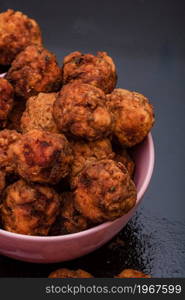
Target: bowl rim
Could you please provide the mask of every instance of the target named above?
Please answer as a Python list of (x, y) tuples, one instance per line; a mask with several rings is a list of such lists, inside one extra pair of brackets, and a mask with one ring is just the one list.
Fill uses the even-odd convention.
[(118, 218), (113, 221), (108, 221), (101, 224), (85, 230), (80, 232), (69, 234), (54, 236), (34, 236), (21, 234), (7, 231), (3, 229), (0, 229), (0, 238), (2, 235), (11, 238), (15, 238), (26, 241), (39, 241), (46, 242), (57, 241), (59, 240), (64, 241), (70, 239), (74, 239), (85, 236), (89, 234), (94, 233), (109, 227), (114, 223), (128, 215), (131, 211), (135, 209), (140, 202), (148, 186), (151, 179), (154, 167), (155, 155), (154, 145), (153, 138), (151, 133), (149, 133), (145, 139), (148, 139), (148, 143), (149, 151), (148, 149), (149, 157), (149, 162), (146, 176), (141, 187), (140, 188), (139, 192), (137, 194), (137, 198), (135, 206), (126, 214)]
[(1, 73), (0, 75), (0, 79), (1, 78), (5, 77), (6, 73), (5, 71), (5, 73)]

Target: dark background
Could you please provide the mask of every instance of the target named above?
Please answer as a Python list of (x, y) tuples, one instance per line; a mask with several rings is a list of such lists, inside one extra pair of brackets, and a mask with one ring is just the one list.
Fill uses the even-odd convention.
[(83, 267), (92, 272), (97, 276), (111, 276), (124, 267), (134, 267), (150, 272), (153, 276), (164, 277), (185, 276), (185, 199), (184, 195), (185, 187), (185, 136), (184, 132), (185, 124), (185, 1), (175, 0), (171, 1), (149, 0), (98, 0), (87, 1), (83, 0), (54, 0), (36, 1), (0, 0), (0, 12), (10, 8), (20, 10), (38, 21), (42, 29), (45, 47), (52, 51), (56, 54), (60, 65), (64, 56), (73, 51), (78, 50), (86, 53), (100, 51), (107, 51), (116, 62), (118, 74), (118, 86), (124, 88), (140, 92), (149, 97), (155, 109), (156, 123), (152, 131), (154, 139), (156, 156), (154, 173), (149, 187), (139, 211), (133, 219), (121, 233), (118, 238), (127, 242), (127, 246), (117, 245), (117, 237), (113, 242), (113, 246), (116, 240), (116, 246), (112, 248), (111, 243), (91, 255), (67, 264), (49, 265), (34, 265), (16, 262), (0, 256), (0, 276), (47, 276), (48, 272), (58, 267), (65, 266), (72, 267)]

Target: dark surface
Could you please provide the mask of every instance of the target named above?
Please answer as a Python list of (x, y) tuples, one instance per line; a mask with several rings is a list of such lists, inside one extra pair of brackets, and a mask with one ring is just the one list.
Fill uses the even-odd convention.
[(50, 271), (61, 266), (68, 266), (72, 268), (81, 267), (91, 272), (96, 276), (111, 276), (127, 266), (139, 269), (158, 277), (167, 276), (172, 277), (181, 276), (185, 277), (185, 220), (184, 213), (185, 209), (184, 192), (185, 164), (185, 140), (184, 136), (185, 122), (185, 86), (184, 82), (185, 70), (185, 2), (180, 0), (174, 1), (133, 0), (113, 1), (51, 1), (45, 0), (43, 5), (38, 5), (38, 1), (8, 1), (0, 1), (0, 10), (11, 8), (23, 11), (38, 21), (42, 28), (45, 46), (56, 54), (60, 63), (65, 55), (72, 51), (77, 50), (88, 52), (95, 52), (99, 50), (105, 50), (113, 57), (117, 65), (118, 75), (118, 86), (140, 92), (149, 97), (154, 106), (156, 115), (156, 122), (153, 132), (156, 154), (155, 170), (148, 190), (144, 198), (141, 213), (120, 233), (127, 246), (121, 245), (115, 249), (108, 246), (102, 248), (96, 252), (76, 261), (63, 264), (51, 265), (38, 265), (22, 263), (0, 257), (0, 276), (15, 276), (30, 277), (47, 276)]

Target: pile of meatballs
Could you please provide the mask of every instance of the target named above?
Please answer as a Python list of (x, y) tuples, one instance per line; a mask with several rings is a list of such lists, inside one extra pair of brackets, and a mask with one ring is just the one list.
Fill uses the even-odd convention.
[(76, 51), (64, 57), (61, 68), (58, 64), (55, 55), (43, 47), (41, 31), (37, 22), (20, 12), (8, 10), (0, 14), (0, 70), (8, 72), (0, 80), (0, 223), (2, 229), (21, 234), (41, 236), (70, 234), (82, 231), (107, 221), (111, 221), (129, 212), (135, 206), (137, 195), (136, 188), (133, 180), (135, 164), (131, 155), (130, 149), (142, 141), (146, 137), (154, 123), (154, 117), (153, 108), (146, 97), (139, 93), (116, 87), (117, 76), (115, 65), (111, 57), (105, 52), (98, 52), (97, 55), (86, 54)]

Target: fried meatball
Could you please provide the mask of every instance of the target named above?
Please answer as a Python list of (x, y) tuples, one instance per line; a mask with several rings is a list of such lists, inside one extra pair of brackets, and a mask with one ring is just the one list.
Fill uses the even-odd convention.
[(12, 158), (10, 149), (12, 145), (18, 141), (21, 137), (21, 134), (17, 133), (15, 130), (11, 130), (5, 129), (1, 131), (0, 132), (0, 169), (6, 170), (4, 171), (8, 173), (13, 172), (14, 172), (15, 168), (15, 166), (13, 158)]
[(74, 200), (74, 196), (72, 192), (67, 192), (62, 194), (62, 204), (60, 217), (62, 226), (61, 225), (62, 232), (67, 233), (74, 233), (82, 231), (88, 228), (90, 225), (89, 221), (76, 210)]
[(0, 14), (0, 65), (9, 65), (20, 51), (30, 44), (42, 45), (42, 40), (40, 28), (36, 21), (27, 17), (27, 16), (22, 13), (18, 11), (14, 11), (10, 9)]
[(7, 187), (7, 188), (4, 192), (2, 204), (0, 209), (1, 213), (3, 228), (8, 231), (29, 235), (40, 235), (47, 236), (51, 226), (54, 222), (56, 218), (58, 212), (59, 204), (59, 196), (53, 189), (49, 187), (36, 184), (27, 184), (24, 180), (20, 180), (15, 183)]
[(105, 52), (98, 52), (96, 56), (89, 54), (83, 54), (77, 51), (65, 56), (62, 69), (63, 75), (63, 84), (66, 84), (70, 82), (77, 81), (80, 83), (86, 83), (92, 85), (101, 89), (106, 93), (111, 93), (116, 86), (117, 78), (115, 65), (111, 57)]
[(5, 127), (6, 125), (8, 115), (12, 109), (13, 105), (13, 104), (14, 98), (13, 100), (14, 95), (13, 88), (11, 84), (5, 79), (4, 78), (0, 78), (0, 127)]
[(36, 95), (40, 92), (55, 92), (59, 90), (61, 86), (61, 71), (57, 63), (55, 55), (50, 52), (44, 48), (39, 46), (31, 45), (26, 47), (23, 51), (18, 54), (12, 63), (11, 67), (8, 71), (6, 77), (14, 87), (15, 93), (16, 95), (21, 97), (27, 99), (32, 96)]
[(32, 130), (22, 136), (20, 140), (11, 147), (11, 154), (15, 162), (17, 171), (19, 175), (28, 181), (34, 182), (55, 184), (68, 174), (70, 170), (70, 165), (73, 159), (72, 150), (67, 140), (64, 135), (60, 134), (50, 133), (45, 131), (37, 130)]
[(34, 129), (38, 129), (47, 131), (57, 133), (59, 132), (57, 128), (56, 124), (53, 118), (53, 104), (56, 99), (56, 93), (40, 93), (36, 96), (30, 97), (27, 102), (26, 105), (26, 109), (22, 116), (21, 121), (21, 128), (23, 133), (27, 132)]
[(119, 278), (149, 278), (152, 276), (148, 275), (147, 275), (142, 272), (132, 269), (126, 269), (124, 270), (119, 274), (116, 276), (114, 277)]
[(122, 89), (116, 89), (109, 95), (107, 95), (107, 104), (114, 116), (115, 121), (114, 124), (114, 133), (117, 138), (122, 145), (127, 147), (131, 147), (141, 142), (146, 136), (148, 134), (154, 123), (154, 117), (153, 108), (146, 97), (141, 94)]
[(93, 86), (86, 84), (75, 83), (69, 84), (63, 87), (57, 97), (53, 107), (53, 115), (59, 130), (65, 133), (69, 136), (81, 138), (91, 141), (99, 139), (110, 134), (112, 127), (112, 120), (111, 115), (105, 105), (106, 100), (105, 95), (103, 91)]
[(71, 270), (63, 268), (52, 272), (48, 277), (49, 278), (93, 278), (93, 276), (89, 273), (85, 271), (80, 269), (76, 270)]
[(73, 178), (83, 169), (85, 165), (94, 161), (103, 159), (107, 158), (111, 159), (114, 158), (114, 152), (113, 154), (111, 143), (109, 139), (101, 139), (103, 140), (98, 140), (93, 142), (75, 141), (71, 141), (71, 145), (73, 149), (74, 156), (74, 160), (71, 169), (70, 179), (72, 183)]
[(116, 153), (114, 160), (118, 162), (120, 162), (126, 167), (131, 178), (132, 178), (134, 174), (135, 164), (134, 160), (133, 159), (129, 153), (127, 149), (123, 148), (119, 149)]
[(19, 132), (21, 132), (22, 131), (21, 126), (21, 119), (22, 115), (26, 108), (26, 101), (22, 99), (21, 102), (19, 99), (15, 99), (14, 103), (13, 108), (8, 116), (7, 126), (6, 126), (8, 129), (15, 130)]
[(0, 169), (0, 196), (2, 192), (6, 185), (6, 175), (5, 171)]
[(61, 201), (60, 212), (55, 222), (50, 231), (49, 235), (61, 235), (75, 233), (88, 229), (91, 225), (91, 224), (88, 219), (83, 216), (82, 215), (82, 214), (78, 212), (75, 206), (74, 199), (74, 194), (71, 192), (65, 192), (61, 194)]
[(136, 200), (137, 193), (136, 192), (136, 188), (127, 171), (125, 167), (120, 163), (116, 163), (115, 161), (107, 159), (94, 162), (86, 166), (76, 178), (76, 181), (74, 186), (75, 200), (75, 205), (78, 211), (80, 211), (83, 215), (94, 223), (98, 223), (103, 222), (109, 220), (113, 220), (127, 213), (130, 209), (134, 207)]

